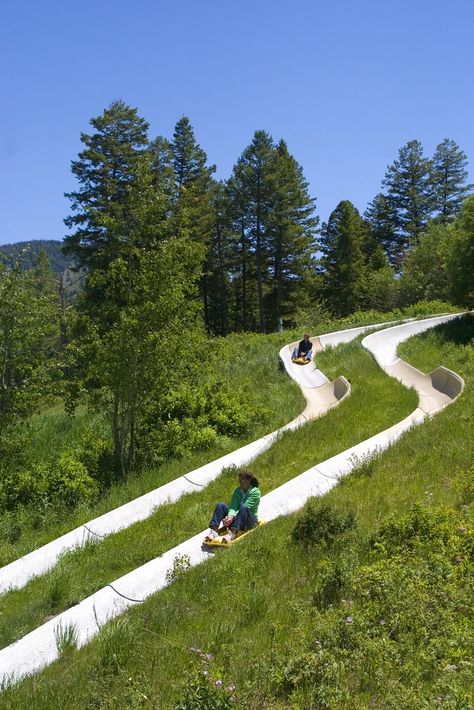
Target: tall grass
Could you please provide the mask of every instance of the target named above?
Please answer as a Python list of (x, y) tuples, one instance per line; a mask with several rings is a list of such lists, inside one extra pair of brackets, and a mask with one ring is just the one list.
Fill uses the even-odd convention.
[[(133, 499), (179, 476), (229, 452), (286, 423), (302, 410), (304, 402), (299, 388), (279, 370), (277, 354), (280, 347), (301, 337), (301, 329), (268, 335), (250, 334), (233, 334), (225, 338), (215, 338), (211, 349), (215, 365), (221, 379), (246, 391), (267, 410), (249, 436), (237, 438), (221, 437), (211, 447), (170, 460), (159, 467), (144, 471), (111, 485), (94, 504), (82, 504), (73, 510), (46, 504), (41, 507), (22, 507), (10, 512), (0, 511), (0, 567), (76, 527)], [(62, 452), (79, 444), (89, 430), (107, 435), (107, 424), (103, 418), (80, 407), (73, 418), (64, 413), (63, 406), (59, 404), (34, 416), (27, 424), (25, 456), (34, 460), (53, 462)], [(334, 319), (319, 312), (305, 315), (304, 328), (316, 334), (407, 317), (421, 317), (437, 312), (454, 310), (451, 305), (440, 302), (423, 302), (407, 309), (382, 313), (374, 311), (356, 313), (344, 319)]]
[[(440, 623), (436, 629), (440, 650), (459, 661), (439, 667), (418, 648), (410, 649), (417, 664), (406, 668), (416, 684), (422, 676), (421, 689), (401, 687), (390, 663), (381, 662), (384, 654), (370, 656), (373, 641), (368, 628), (361, 637), (356, 616), (366, 608), (354, 601), (355, 589), (324, 608), (315, 594), (325, 580), (350, 578), (357, 540), (347, 539), (341, 550), (323, 547), (307, 551), (291, 542), (291, 533), (300, 514), (278, 519), (249, 537), (246, 542), (179, 576), (174, 583), (125, 615), (122, 623), (133, 628), (132, 634), (122, 628), (117, 662), (109, 662), (112, 651), (106, 632), (114, 635), (114, 624), (85, 648), (71, 653), (38, 675), (3, 693), (0, 700), (5, 708), (45, 710), (76, 708), (174, 708), (182, 683), (191, 684), (197, 667), (195, 648), (214, 655), (210, 667), (222, 668), (221, 681), (237, 685), (237, 707), (271, 709), (294, 707), (351, 708), (382, 707), (393, 708), (470, 707), (456, 684), (456, 677), (465, 678), (464, 659), (469, 663), (469, 629), (466, 625), (463, 642), (455, 634), (459, 629)], [(460, 507), (458, 483), (473, 463), (472, 438), (472, 412), (474, 408), (474, 319), (467, 318), (413, 339), (402, 347), (403, 356), (427, 372), (442, 362), (465, 378), (466, 390), (457, 402), (430, 420), (406, 433), (397, 444), (350, 475), (324, 498), (338, 512), (356, 511), (358, 541), (369, 540), (391, 514), (397, 520), (417, 502), (426, 511), (435, 511), (437, 503), (455, 507), (458, 516), (474, 522), (472, 497)], [(354, 393), (351, 399), (328, 417), (286, 437), (254, 467), (267, 488), (277, 475), (274, 469), (299, 472), (306, 467), (306, 449), (331, 438), (335, 449), (369, 428), (374, 409), (358, 402), (358, 376), (352, 371)], [(338, 661), (321, 669), (321, 677), (312, 676), (324, 645), (329, 643), (348, 659), (348, 667), (363, 667), (367, 685), (362, 687)], [(407, 631), (386, 630), (384, 652), (395, 654)], [(453, 570), (469, 562), (445, 560), (439, 551), (432, 562)], [(405, 608), (414, 628), (423, 623), (421, 611), (429, 607)], [(218, 497), (230, 484), (233, 476), (226, 477), (209, 492)], [(413, 598), (395, 587), (390, 593), (409, 606)], [(345, 351), (345, 359), (370, 371), (370, 367)], [(314, 691), (326, 689), (334, 691), (314, 704)], [(335, 425), (344, 412), (348, 431)], [(347, 681), (354, 692), (342, 698)], [(204, 505), (193, 513), (205, 516)], [(348, 412), (351, 405), (355, 407), (356, 419)], [(432, 697), (431, 687), (442, 688)], [(397, 418), (404, 416), (399, 406)]]
[[(0, 605), (0, 645), (5, 646), (50, 616), (70, 606), (120, 576), (180, 543), (206, 527), (215, 502), (227, 499), (236, 482), (236, 471), (228, 470), (203, 490), (183, 497), (174, 504), (161, 507), (153, 516), (101, 541), (65, 555), (56, 569), (40, 578), (31, 581), (23, 590), (10, 592), (2, 597)], [(357, 341), (320, 354), (321, 367), (332, 376), (343, 372), (351, 379), (352, 396), (321, 419), (309, 423), (297, 431), (286, 433), (272, 448), (257, 459), (252, 467), (260, 482), (263, 493), (268, 492), (315, 464), (343, 451), (351, 445), (367, 438), (400, 420), (416, 407), (417, 398), (414, 393), (383, 374), (368, 353), (361, 348)], [(62, 580), (61, 595), (57, 593), (58, 577)]]

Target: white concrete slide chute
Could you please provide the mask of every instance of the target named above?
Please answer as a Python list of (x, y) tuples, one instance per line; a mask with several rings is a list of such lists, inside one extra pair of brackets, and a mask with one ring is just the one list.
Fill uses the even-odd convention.
[(417, 321), (398, 326), (366, 336), (362, 341), (362, 345), (371, 352), (379, 365), (388, 375), (394, 377), (407, 387), (411, 387), (418, 391), (419, 399), (419, 408), (424, 414), (429, 415), (436, 413), (456, 399), (463, 391), (464, 383), (461, 377), (447, 368), (440, 366), (430, 373), (425, 374), (399, 358), (397, 348), (400, 343), (431, 328), (459, 317), (458, 313)]
[[(58, 629), (74, 628), (78, 645), (82, 646), (98, 633), (102, 625), (169, 584), (168, 572), (173, 569), (174, 560), (186, 554), (192, 567), (209, 558), (213, 553), (202, 548), (202, 541), (206, 531), (198, 534), (137, 569), (123, 576), (73, 607), (0, 651), (0, 682), (12, 683), (43, 668), (57, 658), (59, 654), (57, 641)], [(331, 458), (314, 466), (261, 498), (260, 518), (270, 521), (282, 515), (287, 515), (301, 508), (310, 497), (323, 495), (335, 485), (340, 477), (347, 474), (364, 458), (387, 448), (413, 426), (422, 422), (429, 414), (419, 406), (405, 419), (391, 427)], [(433, 387), (444, 396), (457, 397), (462, 390), (463, 382), (455, 373), (438, 368), (431, 376)], [(364, 339), (365, 346), (378, 358), (381, 352), (375, 353), (379, 348), (385, 353), (393, 350), (393, 342), (398, 343), (414, 334), (407, 323), (404, 330), (394, 332), (394, 328), (383, 331), (384, 337), (367, 343), (368, 338)], [(451, 318), (451, 316), (417, 322), (417, 332), (421, 332)], [(443, 400), (439, 400), (438, 411), (448, 403)], [(417, 389), (420, 383), (415, 377), (413, 386)]]
[[(31, 578), (43, 574), (54, 566), (61, 554), (83, 544), (89, 539), (103, 538), (150, 516), (162, 505), (175, 502), (183, 495), (198, 490), (217, 478), (224, 469), (232, 466), (239, 467), (248, 464), (272, 446), (277, 439), (286, 431), (294, 430), (303, 425), (309, 420), (322, 416), (350, 394), (350, 385), (343, 376), (331, 383), (313, 362), (302, 367), (292, 363), (289, 345), (280, 350), (280, 358), (289, 376), (299, 384), (306, 400), (306, 406), (303, 412), (293, 420), (277, 430), (196, 469), (95, 519), (88, 522), (0, 569), (0, 594), (25, 586)], [(317, 344), (315, 351), (327, 347), (349, 342), (362, 333), (381, 326), (377, 324), (337, 332), (313, 338), (313, 343)]]

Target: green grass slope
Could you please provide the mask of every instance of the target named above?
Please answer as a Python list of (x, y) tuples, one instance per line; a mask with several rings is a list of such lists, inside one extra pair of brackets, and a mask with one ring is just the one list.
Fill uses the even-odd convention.
[[(74, 604), (113, 580), (189, 538), (205, 528), (216, 500), (226, 499), (235, 485), (236, 473), (230, 469), (203, 490), (183, 497), (175, 504), (163, 506), (151, 517), (101, 541), (65, 555), (57, 566), (49, 573), (33, 581), (23, 589), (4, 595), (0, 603), (0, 646), (4, 647), (47, 619)], [(386, 428), (405, 416), (416, 407), (416, 395), (396, 382), (384, 376), (370, 356), (355, 342), (321, 354), (319, 364), (331, 377), (343, 370), (351, 380), (353, 389), (351, 397), (324, 417), (308, 424), (295, 432), (288, 432), (267, 452), (258, 458), (252, 466), (260, 482), (263, 493), (268, 492), (315, 464)]]
[[(162, 465), (112, 485), (97, 501), (88, 505), (84, 504), (73, 510), (61, 509), (56, 506), (30, 507), (0, 514), (0, 567), (74, 528), (204, 464), (242, 446), (288, 422), (304, 409), (304, 399), (299, 388), (279, 367), (277, 355), (279, 342), (284, 343), (283, 337), (243, 336), (235, 335), (221, 341), (219, 348), (219, 375), (229, 386), (238, 388), (243, 398), (249, 398), (256, 408), (263, 412), (262, 416), (244, 437), (220, 437), (211, 447), (169, 460)], [(47, 464), (61, 453), (81, 444), (81, 440), (91, 433), (105, 435), (107, 424), (97, 415), (92, 415), (82, 407), (73, 418), (68, 416), (60, 404), (33, 417), (24, 427), (26, 455)]]
[[(76, 652), (67, 634), (58, 641), (64, 653), (59, 663), (1, 695), (1, 704), (8, 708), (218, 708), (229, 707), (256, 708), (468, 708), (472, 706), (472, 667), (474, 650), (472, 629), (473, 513), (474, 486), (472, 428), (474, 369), (473, 318), (466, 317), (458, 324), (450, 324), (407, 342), (401, 356), (427, 372), (441, 363), (462, 374), (467, 386), (461, 398), (438, 416), (406, 434), (395, 447), (360, 467), (322, 500), (294, 516), (272, 522), (235, 549), (183, 574), (177, 563), (175, 583), (110, 625), (86, 649)], [(132, 551), (148, 544), (159, 554), (165, 528), (174, 544), (202, 528), (211, 502), (226, 496), (236, 476), (229, 471), (204, 492), (169, 507), (170, 518), (156, 514), (140, 532), (139, 526), (65, 558), (51, 576), (2, 599), (3, 639), (7, 642), (104, 582), (110, 572), (120, 574), (140, 559)], [(414, 397), (377, 371), (369, 357), (353, 345), (320, 355), (320, 366), (331, 378), (342, 372), (350, 377), (354, 389), (351, 399), (327, 417), (285, 437), (252, 467), (269, 489), (316, 463), (402, 418), (414, 406)], [(388, 408), (386, 415), (364, 402), (358, 386), (367, 379)], [(303, 543), (293, 531), (305, 530)], [(385, 382), (396, 385), (388, 394)], [(356, 524), (346, 524), (353, 512)]]
[[(175, 583), (103, 629), (99, 637), (84, 649), (76, 651), (66, 633), (59, 641), (64, 655), (55, 665), (1, 695), (3, 708), (199, 708), (377, 708), (418, 709), (447, 708), (467, 710), (473, 702), (474, 635), (472, 617), (474, 566), (474, 481), (472, 439), (472, 412), (474, 408), (474, 318), (468, 317), (418, 337), (403, 346), (401, 355), (426, 372), (442, 363), (465, 377), (466, 389), (458, 401), (431, 420), (407, 433), (394, 447), (360, 467), (320, 501), (310, 503), (301, 513), (271, 522), (234, 549), (182, 574), (177, 564)], [(290, 447), (295, 460), (311, 444), (307, 426)], [(260, 475), (286, 464), (273, 450), (258, 467)], [(332, 413), (332, 419), (342, 413), (343, 406)]]
[[(305, 402), (300, 390), (279, 368), (277, 354), (284, 344), (300, 338), (302, 330), (271, 335), (249, 334), (236, 334), (213, 340), (211, 373), (214, 369), (222, 381), (232, 388), (237, 388), (244, 401), (248, 400), (261, 414), (247, 434), (241, 437), (219, 436), (213, 444), (199, 451), (192, 451), (112, 485), (93, 503), (83, 503), (73, 509), (50, 504), (47, 499), (39, 505), (21, 506), (11, 511), (0, 511), (0, 567), (22, 556), (70, 530), (179, 476), (227, 453), (285, 424), (302, 411)], [(106, 423), (97, 415), (93, 415), (83, 408), (70, 418), (59, 404), (36, 415), (20, 427), (20, 450), (32, 467), (51, 464), (58, 460), (61, 454), (87, 445), (87, 441), (97, 435), (106, 435)], [(373, 311), (356, 313), (345, 319), (334, 320), (329, 317), (304, 326), (314, 333), (323, 333), (407, 317), (421, 317), (437, 312), (456, 310), (441, 302), (423, 302), (403, 311), (381, 313)], [(346, 373), (343, 366), (334, 376)], [(327, 359), (320, 360), (326, 366)], [(206, 367), (202, 377), (206, 378)]]

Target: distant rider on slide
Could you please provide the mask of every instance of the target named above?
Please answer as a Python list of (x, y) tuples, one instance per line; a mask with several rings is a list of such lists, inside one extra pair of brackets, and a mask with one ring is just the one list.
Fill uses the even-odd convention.
[(312, 344), (310, 340), (310, 335), (307, 333), (304, 334), (304, 340), (300, 341), (298, 347), (294, 349), (292, 356), (294, 359), (303, 358), (307, 361), (311, 361), (312, 357)]

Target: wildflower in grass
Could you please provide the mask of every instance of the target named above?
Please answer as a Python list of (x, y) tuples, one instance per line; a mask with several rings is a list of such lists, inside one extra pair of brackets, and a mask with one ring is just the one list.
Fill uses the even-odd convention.
[(218, 678), (215, 682), (216, 687), (221, 687), (223, 686), (223, 682), (219, 679)]
[(353, 617), (351, 616), (347, 616), (345, 620), (345, 623), (352, 624), (353, 622)]
[(449, 664), (442, 670), (445, 672), (454, 672), (458, 670), (458, 669), (457, 665), (453, 664)]

